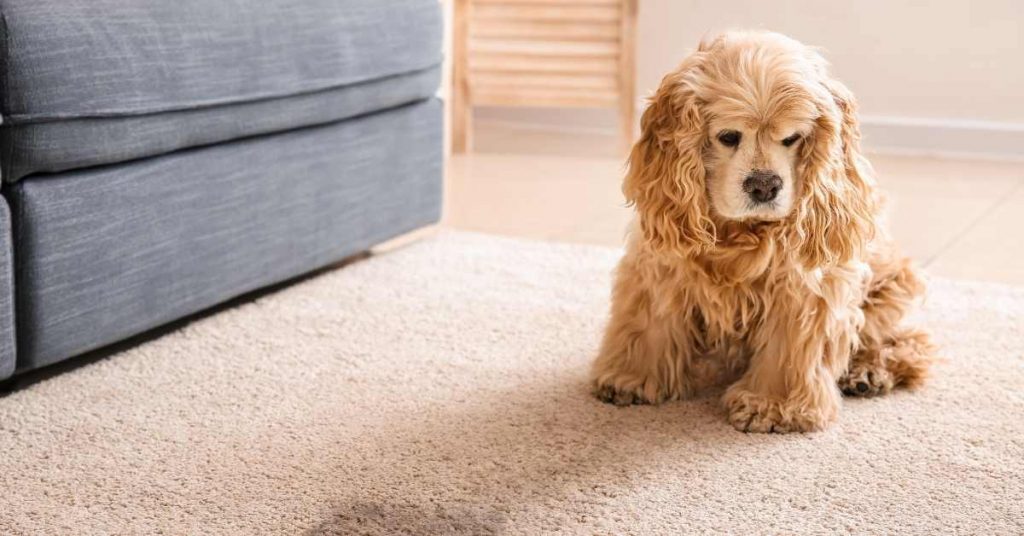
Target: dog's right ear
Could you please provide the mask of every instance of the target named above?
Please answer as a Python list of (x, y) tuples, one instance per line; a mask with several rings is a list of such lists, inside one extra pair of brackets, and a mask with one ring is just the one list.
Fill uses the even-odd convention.
[(821, 84), (821, 92), (812, 97), (820, 113), (813, 132), (801, 148), (801, 182), (804, 190), (798, 205), (795, 248), (803, 264), (809, 268), (845, 263), (861, 255), (877, 232), (877, 200), (873, 179), (868, 172), (869, 168), (860, 153), (859, 142), (860, 136), (856, 113), (856, 103), (850, 91), (841, 82), (826, 78)]
[(702, 154), (708, 141), (705, 124), (692, 85), (704, 55), (699, 51), (684, 62), (676, 71), (666, 76), (642, 116), (641, 123), (642, 132), (629, 157), (629, 169), (623, 185), (623, 192), (628, 202), (636, 207), (645, 241), (655, 252), (669, 255), (691, 256), (712, 247), (715, 241), (715, 229), (708, 216), (705, 182), (705, 170)]

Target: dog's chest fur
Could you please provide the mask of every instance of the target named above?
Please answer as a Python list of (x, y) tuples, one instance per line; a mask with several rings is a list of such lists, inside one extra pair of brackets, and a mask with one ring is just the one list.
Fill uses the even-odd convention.
[(708, 275), (708, 271), (690, 262), (673, 265), (661, 265), (650, 277), (648, 284), (651, 289), (652, 308), (656, 315), (672, 318), (678, 332), (688, 334), (686, 338), (675, 342), (680, 345), (687, 345), (697, 352), (682, 352), (704, 362), (700, 368), (719, 378), (708, 383), (718, 383), (741, 374), (746, 368), (753, 350), (751, 343), (752, 336), (764, 327), (767, 314), (771, 314), (769, 305), (773, 284), (765, 270), (759, 276), (739, 281), (728, 282)]
[(654, 309), (661, 314), (672, 316), (689, 337), (687, 341), (701, 358), (716, 362), (721, 371), (729, 376), (741, 373), (747, 366), (750, 357), (766, 340), (780, 336), (779, 325), (796, 318), (817, 307), (835, 307), (838, 312), (856, 309), (860, 299), (858, 290), (840, 282), (851, 279), (845, 275), (805, 271), (777, 251), (772, 242), (762, 242), (745, 251), (732, 249), (730, 255), (661, 265), (649, 282), (653, 289)]

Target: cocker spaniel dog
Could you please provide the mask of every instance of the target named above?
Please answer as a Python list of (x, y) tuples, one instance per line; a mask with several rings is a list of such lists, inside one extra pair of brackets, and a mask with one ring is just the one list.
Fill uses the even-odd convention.
[(611, 317), (592, 374), (597, 397), (620, 406), (685, 398), (717, 385), (728, 385), (723, 398), (730, 422), (739, 430), (754, 432), (819, 431), (837, 417), (843, 393), (860, 396), (883, 394), (898, 386), (914, 387), (922, 382), (933, 359), (933, 348), (925, 331), (900, 326), (900, 320), (925, 289), (909, 260), (899, 255), (880, 221), (880, 200), (869, 164), (861, 154), (854, 98), (846, 87), (830, 77), (825, 60), (815, 51), (787, 37), (765, 32), (734, 32), (704, 43), (673, 72), (665, 77), (642, 117), (642, 135), (632, 150), (622, 191), (638, 212), (625, 254), (618, 267), (612, 298)]

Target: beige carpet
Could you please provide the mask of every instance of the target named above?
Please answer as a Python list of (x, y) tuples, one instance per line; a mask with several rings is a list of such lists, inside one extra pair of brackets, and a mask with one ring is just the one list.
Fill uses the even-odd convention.
[(745, 435), (731, 429), (714, 399), (623, 409), (600, 404), (588, 395), (584, 379), (605, 315), (610, 272), (619, 253), (610, 249), (536, 243), (452, 233), (328, 273), (188, 325), (178, 331), (0, 398), (0, 534), (574, 534), (791, 533), (1024, 534), (1024, 291), (990, 285), (935, 282), (925, 317), (950, 358), (924, 392), (848, 402), (838, 424), (815, 435)]

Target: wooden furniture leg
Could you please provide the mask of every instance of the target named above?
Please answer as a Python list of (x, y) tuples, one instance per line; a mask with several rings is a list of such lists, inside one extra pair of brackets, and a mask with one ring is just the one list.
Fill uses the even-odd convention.
[(635, 132), (635, 73), (636, 65), (635, 58), (636, 54), (635, 31), (637, 12), (637, 0), (623, 0), (622, 7), (619, 67), (619, 115), (621, 126), (623, 150), (627, 155), (633, 143)]
[(453, 37), (452, 46), (453, 56), (452, 60), (453, 70), (452, 76), (451, 117), (452, 149), (453, 153), (464, 153), (470, 151), (472, 147), (472, 113), (469, 96), (469, 62), (468, 51), (470, 11), (472, 7), (471, 0), (455, 0), (453, 16)]

